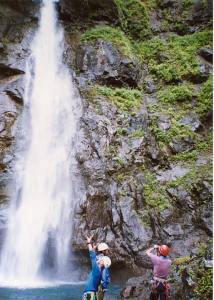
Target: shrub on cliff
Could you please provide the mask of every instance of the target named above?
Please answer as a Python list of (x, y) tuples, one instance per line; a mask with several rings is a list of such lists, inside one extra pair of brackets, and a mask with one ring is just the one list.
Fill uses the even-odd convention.
[(137, 46), (138, 52), (142, 59), (144, 63), (148, 64), (149, 71), (153, 76), (156, 80), (166, 82), (166, 83), (179, 82), (185, 79), (189, 80), (194, 82), (200, 75), (200, 62), (198, 58), (198, 52), (201, 47), (208, 46), (212, 46), (212, 31), (201, 31), (203, 32), (198, 32), (191, 35), (179, 36), (171, 36), (165, 40), (159, 38), (155, 38), (151, 40), (142, 43)]
[(133, 38), (141, 40), (150, 35), (151, 31), (150, 26), (150, 22), (148, 13), (148, 9), (147, 5), (143, 2), (139, 0), (115, 0), (116, 3), (118, 7), (119, 17), (122, 29), (127, 33), (131, 35)]
[(131, 57), (133, 55), (133, 51), (131, 43), (129, 40), (121, 30), (117, 28), (110, 27), (110, 26), (101, 25), (89, 29), (82, 34), (81, 39), (82, 42), (94, 42), (100, 39), (112, 42), (112, 44), (117, 46), (125, 56)]

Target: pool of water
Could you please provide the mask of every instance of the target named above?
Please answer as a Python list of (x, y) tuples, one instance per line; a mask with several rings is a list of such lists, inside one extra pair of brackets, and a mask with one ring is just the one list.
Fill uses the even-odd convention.
[[(24, 289), (10, 288), (0, 287), (0, 300), (81, 300), (82, 292), (84, 288), (84, 285), (73, 285), (67, 284), (58, 286), (41, 288), (30, 288)], [(111, 285), (106, 295), (105, 300), (117, 300), (121, 289), (119, 285)]]

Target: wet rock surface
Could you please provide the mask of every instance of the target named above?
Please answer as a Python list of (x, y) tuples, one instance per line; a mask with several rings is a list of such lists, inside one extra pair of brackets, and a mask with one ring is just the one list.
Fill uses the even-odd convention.
[(80, 71), (80, 75), (78, 76), (78, 80), (81, 85), (92, 82), (103, 83), (101, 84), (120, 86), (127, 85), (131, 87), (136, 87), (140, 79), (140, 70), (139, 66), (137, 62), (125, 57), (119, 52), (117, 48), (113, 46), (110, 42), (100, 40), (94, 45), (85, 45), (81, 46), (77, 53), (76, 62), (77, 69)]
[(77, 0), (70, 1), (68, 0), (61, 0), (59, 4), (59, 9), (60, 17), (65, 20), (72, 22), (76, 22), (78, 21), (82, 22), (85, 20), (91, 19), (95, 21), (104, 20), (110, 22), (112, 22), (117, 19), (118, 15), (117, 9), (116, 6), (115, 1), (111, 0), (110, 1), (106, 0), (101, 1), (93, 0), (92, 0), (81, 2)]
[[(206, 171), (211, 162), (209, 149), (194, 161), (186, 159), (185, 155), (202, 148), (211, 124), (197, 113), (188, 110), (180, 116), (176, 125), (189, 130), (188, 135), (185, 131), (179, 136), (170, 108), (167, 113), (162, 111), (165, 105), (160, 103), (156, 93), (159, 88), (158, 82), (149, 77), (144, 77), (145, 65), (139, 64), (139, 60), (125, 57), (117, 46), (108, 41), (100, 39), (96, 42), (83, 44), (78, 40), (76, 45), (70, 34), (69, 24), (89, 22), (92, 26), (100, 22), (111, 24), (118, 23), (118, 12), (114, 1), (101, 1), (91, 0), (82, 2), (78, 1), (61, 0), (58, 6), (59, 17), (64, 21), (67, 35), (65, 58), (71, 68), (83, 99), (84, 112), (81, 121), (80, 141), (78, 147), (77, 158), (84, 182), (86, 191), (85, 197), (76, 209), (74, 221), (74, 235), (73, 244), (77, 252), (85, 253), (85, 235), (94, 234), (95, 240), (104, 240), (110, 245), (113, 264), (130, 267), (139, 278), (129, 279), (120, 299), (148, 299), (151, 264), (145, 254), (145, 249), (155, 243), (172, 242), (174, 250), (172, 256), (189, 255), (190, 251), (196, 252), (199, 244), (208, 242), (212, 234), (212, 188), (211, 179)], [(0, 28), (0, 101), (0, 201), (2, 209), (0, 213), (0, 235), (4, 231), (7, 217), (5, 204), (9, 198), (8, 183), (10, 179), (8, 173), (14, 158), (13, 146), (18, 117), (22, 109), (24, 90), (25, 67), (29, 54), (29, 47), (37, 24), (39, 1), (11, 1), (1, 1), (0, 8), (1, 23)], [(159, 1), (161, 7), (153, 13), (155, 34), (161, 34), (173, 31), (179, 34), (192, 33), (204, 28), (209, 19), (209, 12), (200, 5), (193, 8), (194, 14), (183, 19), (179, 28), (175, 26), (179, 19), (179, 13), (183, 8), (178, 1)], [(136, 109), (124, 111), (104, 95), (94, 94), (89, 96), (90, 89), (97, 84), (113, 88), (142, 89), (142, 101)], [(199, 89), (209, 76), (211, 68), (207, 63), (211, 64), (212, 58), (210, 48), (203, 47), (198, 54), (207, 62), (201, 61), (200, 72), (184, 79), (199, 84)], [(178, 274), (173, 284), (172, 299), (198, 299), (192, 294), (191, 281), (187, 275), (185, 284)], [(169, 27), (163, 28), (164, 11), (168, 9)], [(154, 114), (150, 106), (156, 107), (156, 116), (155, 125), (152, 121)], [(206, 269), (211, 265), (208, 258), (205, 262)], [(181, 298), (181, 290), (185, 290), (186, 298)], [(81, 31), (81, 26), (75, 29)], [(165, 61), (164, 55), (160, 60)], [(170, 15), (175, 16), (172, 21)], [(194, 169), (196, 175), (192, 174)]]

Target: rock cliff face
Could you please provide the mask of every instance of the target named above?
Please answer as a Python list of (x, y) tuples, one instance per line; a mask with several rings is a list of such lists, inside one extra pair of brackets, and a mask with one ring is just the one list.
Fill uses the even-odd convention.
[[(172, 242), (172, 256), (198, 255), (200, 245), (207, 244), (212, 237), (212, 105), (211, 101), (212, 85), (210, 76), (212, 72), (212, 56), (211, 45), (212, 35), (210, 30), (212, 5), (209, 1), (119, 1), (102, 1), (92, 0), (80, 2), (73, 0), (62, 0), (57, 4), (59, 16), (66, 31), (66, 44), (65, 59), (70, 67), (83, 99), (84, 111), (81, 122), (82, 137), (77, 157), (86, 188), (86, 198), (77, 208), (74, 224), (74, 246), (76, 250), (85, 250), (85, 235), (93, 232), (98, 240), (104, 240), (111, 246), (113, 263), (133, 268), (136, 275), (145, 274), (143, 278), (128, 283), (128, 287), (135, 286), (135, 292), (130, 289), (122, 294), (125, 299), (143, 299), (142, 288), (149, 273), (150, 264), (143, 251), (154, 243)], [(0, 28), (0, 169), (0, 200), (4, 208), (8, 196), (6, 183), (10, 180), (9, 173), (14, 157), (14, 134), (17, 123), (17, 118), (22, 109), (24, 68), (26, 60), (29, 55), (29, 45), (37, 23), (39, 1), (11, 1), (1, 1), (0, 8), (1, 23)], [(196, 293), (193, 288), (191, 294), (194, 299), (204, 299), (202, 290)], [(181, 284), (176, 295), (179, 299), (189, 299), (190, 292), (181, 298)], [(5, 227), (5, 217), (3, 212), (1, 220), (1, 227)]]

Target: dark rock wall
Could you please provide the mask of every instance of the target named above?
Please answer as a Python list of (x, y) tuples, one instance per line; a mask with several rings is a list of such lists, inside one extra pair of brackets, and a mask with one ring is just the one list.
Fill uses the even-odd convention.
[[(131, 268), (137, 275), (145, 274), (144, 278), (136, 281), (139, 287), (137, 296), (129, 299), (142, 299), (141, 281), (149, 276), (146, 270), (151, 266), (143, 251), (154, 243), (172, 242), (172, 256), (184, 256), (190, 253), (196, 254), (200, 245), (209, 241), (212, 236), (212, 146), (211, 139), (212, 121), (211, 88), (212, 58), (210, 31), (212, 6), (210, 1), (126, 1), (82, 1), (62, 0), (56, 4), (61, 22), (65, 29), (66, 40), (65, 59), (70, 68), (83, 99), (84, 111), (81, 121), (82, 140), (80, 142), (77, 157), (86, 188), (86, 198), (77, 208), (74, 223), (74, 246), (77, 251), (85, 251), (85, 235), (94, 233), (95, 239), (107, 241), (112, 249), (112, 258), (115, 265), (120, 264)], [(36, 27), (40, 1), (12, 1), (1, 1), (0, 8), (0, 150), (0, 202), (7, 200), (6, 178), (14, 157), (14, 134), (18, 116), (22, 110), (24, 67), (29, 54), (29, 46)], [(125, 300), (132, 295), (126, 291)]]

